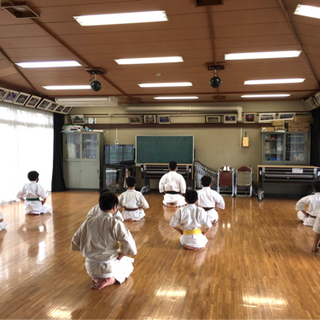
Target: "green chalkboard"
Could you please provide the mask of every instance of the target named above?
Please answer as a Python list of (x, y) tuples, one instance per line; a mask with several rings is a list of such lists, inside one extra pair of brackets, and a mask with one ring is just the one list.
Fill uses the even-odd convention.
[(171, 161), (176, 161), (177, 163), (192, 164), (194, 160), (194, 136), (136, 136), (136, 163), (140, 164), (147, 163), (156, 163), (167, 164)]

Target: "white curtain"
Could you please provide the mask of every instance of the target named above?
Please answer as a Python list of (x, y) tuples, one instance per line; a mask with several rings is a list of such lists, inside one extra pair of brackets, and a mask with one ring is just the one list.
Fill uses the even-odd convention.
[(0, 204), (16, 200), (16, 195), (23, 185), (28, 182), (27, 176), (28, 172), (34, 170), (39, 172), (39, 182), (47, 191), (51, 191), (51, 185), (53, 161), (53, 114), (48, 112), (9, 104), (0, 102)]

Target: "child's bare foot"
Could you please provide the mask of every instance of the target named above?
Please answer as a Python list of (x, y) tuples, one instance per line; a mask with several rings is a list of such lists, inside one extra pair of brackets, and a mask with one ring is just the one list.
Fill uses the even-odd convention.
[(183, 244), (185, 245), (183, 245), (185, 249), (196, 251), (200, 249), (200, 248), (195, 247), (191, 247), (187, 245)]
[(96, 279), (92, 280), (94, 281), (93, 287), (92, 285), (91, 289), (98, 290), (102, 289), (107, 286), (113, 285), (116, 281), (114, 277), (110, 277), (112, 278)]
[(167, 206), (169, 208), (176, 208), (177, 207), (176, 203), (168, 203)]
[(135, 220), (134, 220), (130, 218), (131, 219), (126, 219), (123, 221), (131, 222), (135, 222)]
[(319, 252), (319, 247), (312, 247), (312, 252)]

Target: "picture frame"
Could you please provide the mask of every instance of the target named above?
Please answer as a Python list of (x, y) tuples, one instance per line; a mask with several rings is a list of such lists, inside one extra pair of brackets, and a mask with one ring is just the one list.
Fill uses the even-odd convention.
[(2, 101), (7, 95), (9, 91), (10, 90), (0, 87), (0, 101)]
[(223, 120), (224, 120), (223, 122), (227, 124), (232, 124), (237, 123), (237, 115), (235, 114), (227, 114), (223, 115)]
[(61, 105), (59, 105), (55, 110), (55, 112), (63, 113), (61, 112), (63, 111), (65, 107)]
[(17, 91), (9, 90), (9, 91), (6, 96), (3, 100), (3, 102), (12, 103), (13, 103), (16, 98), (19, 94), (19, 92)]
[(156, 123), (156, 119), (157, 119), (156, 115), (144, 115), (144, 123), (148, 124), (152, 124)]
[(34, 95), (33, 94), (25, 105), (26, 107), (35, 108), (42, 98), (43, 97), (36, 96)]
[(171, 123), (170, 118), (170, 116), (166, 115), (159, 115), (158, 118), (158, 123), (161, 124), (169, 124)]
[(293, 121), (294, 117), (295, 117), (295, 113), (279, 113), (278, 115), (278, 119), (281, 120), (288, 120)]
[(30, 96), (31, 95), (26, 93), (20, 92), (19, 94), (14, 101), (14, 104), (19, 105), (24, 105), (29, 98)]
[(53, 111), (57, 108), (59, 104), (58, 104), (54, 102), (53, 102), (47, 106), (46, 109), (46, 110)]
[[(64, 106), (61, 112), (61, 113), (66, 114), (68, 114), (72, 108), (73, 107), (67, 106), (65, 108)], [(58, 109), (60, 106), (57, 108)]]
[(86, 123), (84, 121), (84, 115), (71, 115), (70, 118), (71, 116), (71, 120), (72, 124), (82, 124)]
[(275, 115), (277, 114), (273, 113), (259, 113), (259, 123), (271, 123), (274, 119), (275, 121)]
[(132, 124), (141, 124), (142, 122), (141, 116), (129, 116), (128, 119), (129, 119), (129, 123)]
[(257, 114), (255, 113), (244, 113), (243, 116), (243, 123), (254, 123), (256, 122)]
[(219, 115), (207, 115), (209, 116), (205, 116), (205, 119), (206, 123), (220, 123), (221, 121), (221, 116)]
[(43, 109), (43, 110), (47, 108), (53, 101), (47, 99), (43, 99), (40, 103), (39, 105), (38, 103), (37, 109)]

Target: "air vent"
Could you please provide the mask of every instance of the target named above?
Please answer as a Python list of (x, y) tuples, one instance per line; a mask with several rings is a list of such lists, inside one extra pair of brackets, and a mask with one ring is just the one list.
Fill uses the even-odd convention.
[(27, 18), (38, 18), (40, 15), (36, 10), (32, 8), (25, 2), (19, 2), (10, 1), (6, 2), (2, 2), (1, 4), (1, 8), (2, 8), (16, 18), (20, 19)]
[(224, 0), (196, 0), (196, 6), (205, 6), (218, 5), (222, 5), (224, 4)]

